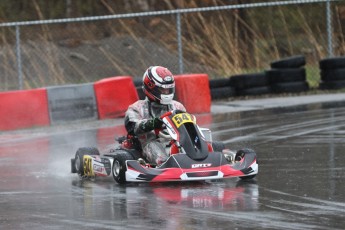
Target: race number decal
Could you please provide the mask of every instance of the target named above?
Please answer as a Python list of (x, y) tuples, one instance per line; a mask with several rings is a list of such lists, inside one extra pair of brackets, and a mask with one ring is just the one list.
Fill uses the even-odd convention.
[(93, 176), (94, 174), (92, 166), (92, 157), (88, 156), (89, 155), (84, 155), (83, 159), (84, 163), (83, 162), (84, 170), (84, 175), (89, 176)]
[(194, 118), (193, 116), (187, 113), (179, 113), (181, 114), (176, 114), (172, 119), (172, 120), (178, 129), (182, 124), (190, 122), (192, 123), (195, 123)]

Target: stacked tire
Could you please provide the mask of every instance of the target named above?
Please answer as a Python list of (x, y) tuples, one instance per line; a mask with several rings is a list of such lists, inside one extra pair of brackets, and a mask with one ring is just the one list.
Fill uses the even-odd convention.
[(268, 94), (271, 93), (271, 88), (270, 88), (268, 79), (265, 73), (264, 72), (262, 73), (252, 73), (248, 74), (234, 75), (230, 77), (231, 84), (234, 88), (235, 86), (236, 94), (236, 95), (240, 96), (244, 96), (249, 95), (249, 96), (256, 95)]
[(322, 89), (338, 89), (345, 88), (345, 56), (343, 57), (339, 57), (327, 58), (320, 60), (319, 65), (320, 69), (321, 81), (319, 88)]
[(271, 69), (266, 71), (266, 74), (270, 83), (271, 87), (273, 93), (293, 93), (306, 91), (310, 88), (306, 80), (306, 71), (304, 67), (306, 63), (305, 57), (301, 55), (297, 55), (299, 56), (295, 56), (283, 59), (278, 60), (270, 63)]
[(212, 100), (223, 99), (224, 99), (235, 96), (236, 94), (235, 88), (231, 85), (231, 83), (230, 78), (226, 77), (228, 78), (212, 79), (211, 80), (210, 78), (209, 83), (211, 98)]
[(141, 100), (145, 99), (145, 94), (142, 89), (142, 79), (140, 78), (133, 78), (133, 81), (134, 85), (136, 88), (138, 95), (139, 99)]

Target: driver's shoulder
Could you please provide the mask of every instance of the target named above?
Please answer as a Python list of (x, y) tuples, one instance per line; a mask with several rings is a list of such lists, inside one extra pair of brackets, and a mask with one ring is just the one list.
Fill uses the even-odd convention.
[(126, 116), (130, 116), (129, 115), (133, 116), (133, 114), (141, 114), (142, 117), (143, 115), (142, 116), (143, 110), (144, 112), (146, 107), (147, 109), (147, 101), (143, 100), (139, 100), (130, 105), (129, 106), (126, 112)]
[(137, 100), (137, 101), (130, 105), (129, 107), (135, 108), (139, 108), (147, 104), (147, 101), (145, 100)]

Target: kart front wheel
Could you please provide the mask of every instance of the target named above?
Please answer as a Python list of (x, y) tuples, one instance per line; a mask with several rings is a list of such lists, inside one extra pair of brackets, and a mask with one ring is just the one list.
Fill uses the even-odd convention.
[(74, 169), (72, 168), (71, 172), (77, 173), (81, 176), (85, 175), (84, 174), (84, 166), (83, 159), (84, 155), (100, 155), (99, 151), (97, 148), (93, 147), (83, 147), (78, 149), (75, 155), (75, 159), (73, 160), (72, 158), (71, 163), (71, 167), (73, 167), (73, 162), (74, 164)]
[(71, 173), (77, 173), (77, 170), (75, 164), (75, 160), (77, 159), (73, 158), (71, 160)]
[(131, 154), (125, 151), (120, 151), (122, 152), (117, 152), (114, 156), (114, 158), (112, 170), (112, 174), (115, 181), (120, 184), (125, 184), (126, 182), (126, 176), (125, 174), (127, 170), (126, 161), (129, 160), (133, 160), (133, 158)]

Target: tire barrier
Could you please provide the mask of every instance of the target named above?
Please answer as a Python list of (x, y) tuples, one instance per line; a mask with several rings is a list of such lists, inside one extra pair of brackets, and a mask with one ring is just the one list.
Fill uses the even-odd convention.
[(175, 93), (177, 100), (181, 102), (186, 108), (190, 113), (209, 113), (211, 106), (211, 99), (209, 83), (208, 74), (187, 74), (185, 75), (175, 75), (176, 93)]
[[(46, 126), (59, 122), (84, 119), (102, 119), (122, 117), (130, 104), (145, 97), (141, 87), (142, 79), (128, 76), (120, 76), (104, 79), (94, 83), (78, 85), (59, 86), (40, 89), (5, 92), (0, 92), (0, 102), (3, 108), (0, 112), (0, 131), (27, 128), (35, 126)], [(176, 91), (174, 99), (178, 100), (183, 103), (188, 111), (195, 114), (210, 113), (211, 100), (223, 99), (235, 96), (256, 95), (275, 93), (301, 92), (310, 89), (306, 81), (305, 56), (299, 55), (275, 61), (270, 63), (271, 69), (260, 73), (235, 75), (226, 78), (209, 80), (207, 74), (197, 74), (175, 75)], [(345, 88), (345, 56), (324, 59), (319, 62), (321, 81), (319, 89), (336, 89)]]
[(252, 96), (259, 95), (270, 94), (271, 92), (271, 88), (268, 86), (262, 86), (260, 87), (256, 87), (240, 90), (242, 91), (238, 91), (238, 95), (241, 96), (247, 96), (245, 95)]
[(340, 56), (342, 57), (338, 57), (326, 58), (319, 61), (319, 66), (321, 70), (327, 70), (336, 69), (345, 68), (345, 56)]
[(322, 89), (340, 89), (345, 87), (345, 57), (335, 57), (333, 58), (328, 58), (320, 60), (319, 65), (320, 69), (321, 81), (319, 88)]
[(301, 82), (299, 81), (305, 82), (306, 80), (306, 72), (305, 68), (286, 68), (282, 69), (271, 69), (266, 71), (266, 74), (268, 78), (270, 84), (273, 84), (289, 82)]
[(231, 86), (231, 82), (230, 78), (223, 78), (219, 79), (210, 79), (209, 82), (211, 98), (213, 100), (228, 98), (236, 95), (236, 91), (234, 87)]
[(129, 105), (133, 103), (138, 100), (138, 95), (136, 89), (130, 76), (119, 76), (115, 77), (103, 79), (94, 83), (94, 87), (96, 99), (98, 110), (98, 118), (103, 119), (123, 117)]
[(0, 111), (0, 131), (19, 129), (27, 128), (31, 128), (35, 126), (50, 126), (48, 107), (47, 93), (46, 89), (35, 89), (33, 90), (27, 90), (4, 92), (0, 92), (0, 103), (2, 108)]
[(309, 89), (309, 86), (307, 82), (299, 81), (301, 82), (290, 82), (280, 83), (274, 84), (274, 87), (272, 88), (274, 93), (296, 93), (306, 91)]
[(265, 73), (261, 73), (256, 73), (246, 74), (234, 75), (230, 77), (231, 83), (236, 90), (236, 94), (240, 96), (251, 95), (255, 95), (268, 94), (271, 92), (271, 88), (269, 86), (269, 82), (267, 77)]
[(294, 93), (306, 91), (309, 89), (309, 85), (306, 81), (306, 72), (305, 68), (298, 68), (294, 69), (291, 68), (287, 69), (274, 69), (266, 71), (266, 73), (270, 82), (272, 92), (277, 93)]
[(143, 84), (142, 81), (143, 81), (142, 78), (133, 78), (133, 81), (134, 85), (136, 88), (137, 93), (140, 100), (146, 99), (144, 98), (146, 97), (144, 91), (143, 93), (142, 84)]
[(48, 97), (49, 107), (50, 120), (52, 124), (68, 121), (88, 119), (91, 120), (97, 120), (98, 118), (95, 96), (94, 92), (93, 83), (87, 83), (89, 84), (68, 85), (62, 86), (48, 87), (47, 90)]
[(273, 93), (294, 93), (306, 91), (310, 88), (306, 80), (306, 69), (303, 67), (306, 63), (305, 58), (302, 54), (297, 56), (294, 56), (272, 62), (270, 65), (272, 69), (264, 71), (266, 74)]
[(132, 78), (134, 86), (136, 87), (140, 87), (139, 86), (141, 87), (143, 84), (143, 78)]
[(278, 69), (284, 68), (282, 69), (291, 68), (296, 68), (303, 67), (306, 63), (305, 57), (302, 55), (297, 55), (295, 56), (294, 56), (286, 58), (271, 62), (270, 65), (273, 70), (275, 68)]
[(143, 91), (142, 86), (137, 86), (136, 89), (138, 96), (138, 97), (140, 100), (144, 100), (146, 96), (144, 92)]

